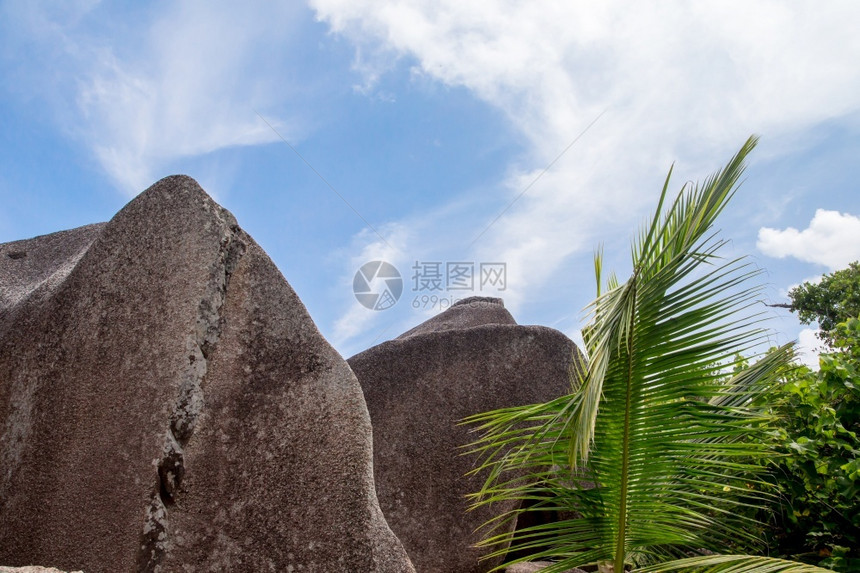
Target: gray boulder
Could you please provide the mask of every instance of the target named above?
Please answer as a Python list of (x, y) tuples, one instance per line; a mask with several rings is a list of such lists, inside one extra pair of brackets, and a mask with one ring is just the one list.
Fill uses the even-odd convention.
[(49, 295), (64, 280), (98, 235), (105, 224), (101, 223), (58, 232), (26, 240), (0, 244), (0, 317), (17, 305), (21, 300), (37, 292), (43, 297)]
[(11, 566), (37, 563), (95, 573), (103, 571), (360, 571), (394, 573), (414, 571), (404, 550), (384, 520), (374, 493), (370, 421), (358, 382), (344, 361), (321, 336), (300, 300), (259, 246), (190, 178), (178, 176), (161, 180), (130, 203), (108, 223), (0, 246), (0, 443), (0, 563)]
[(440, 313), (397, 337), (398, 341), (417, 335), (443, 332), (493, 324), (510, 325), (517, 324), (510, 312), (505, 308), (502, 299), (491, 297), (479, 297), (475, 296), (459, 301), (445, 311)]
[(463, 456), (461, 447), (475, 439), (468, 428), (457, 425), (464, 417), (487, 410), (550, 400), (569, 392), (571, 369), (578, 352), (573, 342), (558, 331), (541, 326), (518, 326), (499, 298), (468, 298), (401, 336), (352, 357), (348, 361), (362, 385), (373, 425), (374, 465), (377, 493), (385, 517), (420, 573), (475, 573), (488, 571), (501, 562), (500, 558), (478, 562), (487, 551), (472, 547), (481, 537), (475, 530), (496, 513), (514, 508), (497, 504), (492, 513), (487, 507), (467, 513), (466, 494), (478, 491), (483, 477), (464, 475), (474, 467), (474, 458)]

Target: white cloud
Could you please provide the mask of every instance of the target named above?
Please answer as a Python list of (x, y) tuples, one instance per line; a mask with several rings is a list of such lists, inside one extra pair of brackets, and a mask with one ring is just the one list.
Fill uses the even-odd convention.
[(721, 2), (595, 2), (518, 3), (499, 0), (464, 2), (457, 0), (310, 0), (318, 15), (334, 32), (350, 38), (365, 55), (375, 53), (414, 62), (413, 73), (452, 86), (462, 86), (506, 114), (531, 145), (522, 165), (511, 166), (506, 199), (511, 200), (604, 109), (606, 115), (475, 245), (476, 256), (506, 260), (510, 276), (506, 302), (513, 308), (536, 296), (564, 261), (574, 254), (591, 249), (596, 234), (629, 236), (645, 205), (652, 204), (668, 165), (678, 159), (675, 189), (686, 179), (700, 179), (722, 164), (752, 132), (775, 138), (860, 110), (860, 68), (855, 64), (860, 50), (860, 4), (848, 1), (831, 3), (758, 1), (741, 4)]
[(817, 284), (823, 279), (823, 275), (815, 275), (815, 276), (804, 278), (800, 282), (791, 284), (784, 288), (779, 288), (777, 292), (780, 299), (788, 299), (790, 291), (804, 283)]
[[(384, 261), (393, 265), (403, 273), (403, 269), (409, 268), (408, 249), (410, 234), (408, 227), (397, 224), (391, 224), (379, 229), (381, 236), (368, 229), (363, 230), (355, 240), (358, 254), (347, 259), (340, 290), (344, 293), (352, 293), (354, 275), (361, 266), (370, 261)], [(381, 311), (368, 309), (360, 304), (352, 297), (347, 302), (348, 308), (334, 324), (331, 343), (347, 356), (353, 348), (348, 344), (351, 339), (373, 327), (381, 331), (380, 322), (391, 316), (385, 314), (386, 310)], [(404, 277), (404, 282), (408, 282), (408, 277)], [(384, 332), (378, 336), (384, 336)]]
[(860, 259), (860, 217), (822, 209), (818, 209), (807, 228), (801, 231), (791, 227), (781, 230), (765, 227), (759, 229), (757, 247), (764, 254), (778, 258), (793, 257), (802, 261), (825, 265), (832, 271), (845, 267), (851, 262)]
[(38, 83), (51, 82), (62, 127), (89, 147), (102, 167), (124, 192), (136, 194), (165, 174), (172, 160), (203, 155), (219, 149), (278, 141), (278, 137), (254, 112), (271, 113), (267, 119), (278, 127), (283, 135), (294, 137), (300, 128), (271, 116), (291, 95), (283, 71), (292, 49), (295, 14), (302, 8), (287, 2), (277, 6), (262, 2), (235, 3), (188, 0), (163, 6), (159, 11), (136, 11), (134, 21), (111, 19), (111, 8), (90, 2), (74, 11), (59, 11), (36, 4), (20, 9), (46, 54), (49, 75)]
[(414, 57), (421, 72), (449, 85), (462, 85), (506, 111), (535, 142), (544, 141), (547, 154), (557, 152), (597, 112), (608, 107), (640, 121), (626, 125), (627, 135), (636, 139), (659, 131), (674, 140), (705, 136), (719, 139), (709, 145), (737, 144), (734, 125), (744, 123), (762, 126), (808, 123), (856, 109), (860, 76), (854, 63), (859, 43), (852, 24), (860, 21), (860, 8), (853, 2), (832, 3), (798, 2), (788, 6), (775, 2), (746, 3), (743, 8), (717, 1), (696, 3), (604, 2), (599, 5), (584, 1), (536, 5), (492, 0), (465, 3), (454, 0), (397, 0), (382, 4), (368, 0), (311, 0), (311, 4), (334, 31), (349, 35), (361, 45), (382, 45), (395, 52)]
[(798, 342), (796, 347), (797, 357), (801, 363), (816, 371), (819, 369), (818, 357), (822, 349), (822, 342), (816, 337), (817, 329), (803, 328), (798, 335)]

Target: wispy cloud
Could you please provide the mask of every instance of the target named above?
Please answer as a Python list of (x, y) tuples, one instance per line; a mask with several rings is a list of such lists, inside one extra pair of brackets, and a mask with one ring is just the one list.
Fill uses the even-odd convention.
[(793, 257), (799, 260), (826, 266), (832, 271), (845, 267), (851, 262), (860, 259), (860, 217), (822, 209), (818, 209), (806, 229), (802, 231), (792, 227), (781, 230), (764, 227), (759, 230), (757, 248), (764, 254), (778, 258)]
[[(380, 229), (381, 237), (370, 229), (365, 229), (354, 239), (353, 252), (358, 253), (347, 259), (341, 283), (341, 294), (352, 292), (354, 275), (361, 266), (372, 261), (384, 261), (402, 270), (409, 268), (409, 260), (410, 228), (404, 225), (390, 224)], [(346, 310), (333, 326), (332, 344), (343, 352), (354, 350), (348, 342), (359, 334), (373, 327), (377, 330), (380, 337), (384, 336), (382, 322), (386, 318), (391, 319), (391, 315), (385, 316), (386, 311), (372, 310), (361, 305), (354, 298), (347, 300)], [(394, 331), (393, 335), (400, 334)]]
[(465, 3), (454, 0), (396, 0), (382, 4), (368, 0), (311, 0), (311, 5), (334, 32), (349, 37), (364, 54), (362, 63), (374, 72), (367, 86), (377, 81), (379, 68), (367, 64), (367, 54), (380, 53), (414, 62), (412, 75), (430, 78), (447, 86), (461, 86), (504, 113), (530, 143), (529, 155), (511, 169), (504, 193), (512, 200), (579, 131), (604, 109), (605, 116), (510, 212), (506, 213), (474, 248), (478, 255), (506, 260), (513, 274), (505, 301), (515, 308), (549, 286), (549, 280), (569, 256), (591, 249), (596, 235), (607, 237), (623, 229), (625, 237), (661, 184), (666, 168), (677, 159), (676, 184), (708, 174), (727, 159), (752, 132), (775, 138), (860, 109), (860, 69), (855, 65), (860, 46), (855, 24), (860, 24), (860, 5), (850, 2), (746, 3), (741, 7), (720, 2), (566, 2), (541, 5), (490, 0)]
[(799, 361), (808, 367), (816, 371), (819, 370), (819, 355), (822, 351), (822, 342), (816, 335), (818, 331), (816, 329), (804, 328), (799, 332), (796, 350)]
[[(290, 59), (295, 16), (303, 8), (287, 3), (277, 6), (262, 2), (235, 3), (188, 0), (149, 11), (138, 10), (134, 22), (125, 14), (121, 22), (113, 19), (110, 7), (91, 2), (81, 3), (77, 10), (54, 11), (35, 3), (25, 9), (29, 17), (20, 20), (33, 28), (34, 48), (42, 49), (46, 67), (39, 83), (63, 94), (54, 98), (61, 127), (89, 147), (100, 165), (124, 192), (135, 194), (163, 175), (171, 162), (185, 157), (198, 156), (228, 147), (275, 142), (278, 137), (253, 112), (283, 110), (292, 90), (283, 71)], [(301, 127), (284, 123), (279, 121), (279, 129), (293, 136)]]

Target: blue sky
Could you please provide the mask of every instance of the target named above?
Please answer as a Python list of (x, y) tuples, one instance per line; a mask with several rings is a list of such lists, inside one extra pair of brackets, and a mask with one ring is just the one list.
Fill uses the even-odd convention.
[[(751, 133), (763, 136), (741, 190), (720, 223), (734, 255), (749, 255), (764, 271), (769, 301), (784, 302), (787, 287), (860, 259), (860, 34), (860, 2), (571, 2), (527, 3), (445, 0), (314, 0), (304, 3), (178, 1), (143, 3), (72, 2), (7, 1), (0, 4), (0, 202), (0, 243), (108, 219), (135, 195), (163, 176), (183, 172), (197, 179), (266, 250), (301, 297), (322, 332), (345, 357), (406, 331), (455, 299), (475, 294), (502, 296), (519, 323), (551, 325), (576, 338), (584, 306), (593, 298), (592, 257), (595, 246), (603, 242), (609, 266), (626, 275), (629, 239), (653, 207), (667, 169), (675, 162), (675, 190), (720, 168)], [(506, 290), (414, 290), (415, 262), (442, 263), (506, 263)], [(361, 306), (351, 292), (356, 269), (369, 260), (387, 260), (403, 274), (404, 292), (395, 307), (376, 311)], [(774, 310), (774, 343), (811, 337), (790, 314)]]

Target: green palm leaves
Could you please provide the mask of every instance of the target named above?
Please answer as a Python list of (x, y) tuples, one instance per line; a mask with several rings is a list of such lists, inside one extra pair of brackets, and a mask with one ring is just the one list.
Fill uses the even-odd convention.
[[(602, 286), (602, 257), (594, 257), (599, 295), (589, 308), (590, 321), (582, 331), (589, 364), (575, 375), (573, 393), (552, 402), (479, 414), (465, 421), (476, 425), (481, 437), (470, 447), (483, 460), (475, 472), (486, 472), (486, 483), (473, 500), (478, 505), (517, 498), (523, 507), (488, 524), (487, 544), (503, 555), (508, 546), (531, 553), (531, 558), (557, 561), (546, 573), (595, 563), (604, 571), (642, 567), (731, 549), (754, 550), (758, 544), (747, 508), (759, 507), (769, 495), (758, 478), (763, 466), (759, 461), (772, 454), (757, 436), (768, 430), (771, 418), (752, 406), (754, 398), (766, 391), (793, 356), (789, 346), (779, 349), (731, 378), (723, 370), (739, 352), (747, 351), (766, 340), (755, 307), (760, 287), (747, 285), (757, 271), (741, 259), (725, 260), (717, 255), (725, 243), (712, 231), (716, 219), (733, 194), (756, 139), (750, 138), (726, 167), (698, 185), (688, 184), (665, 210), (671, 169), (651, 224), (640, 233), (632, 247), (633, 273), (625, 283), (612, 278)], [(512, 532), (512, 524), (524, 511), (556, 511), (560, 520)], [(760, 570), (760, 558), (736, 558), (730, 561), (732, 571)], [(674, 562), (680, 567), (708, 569), (714, 562)]]

